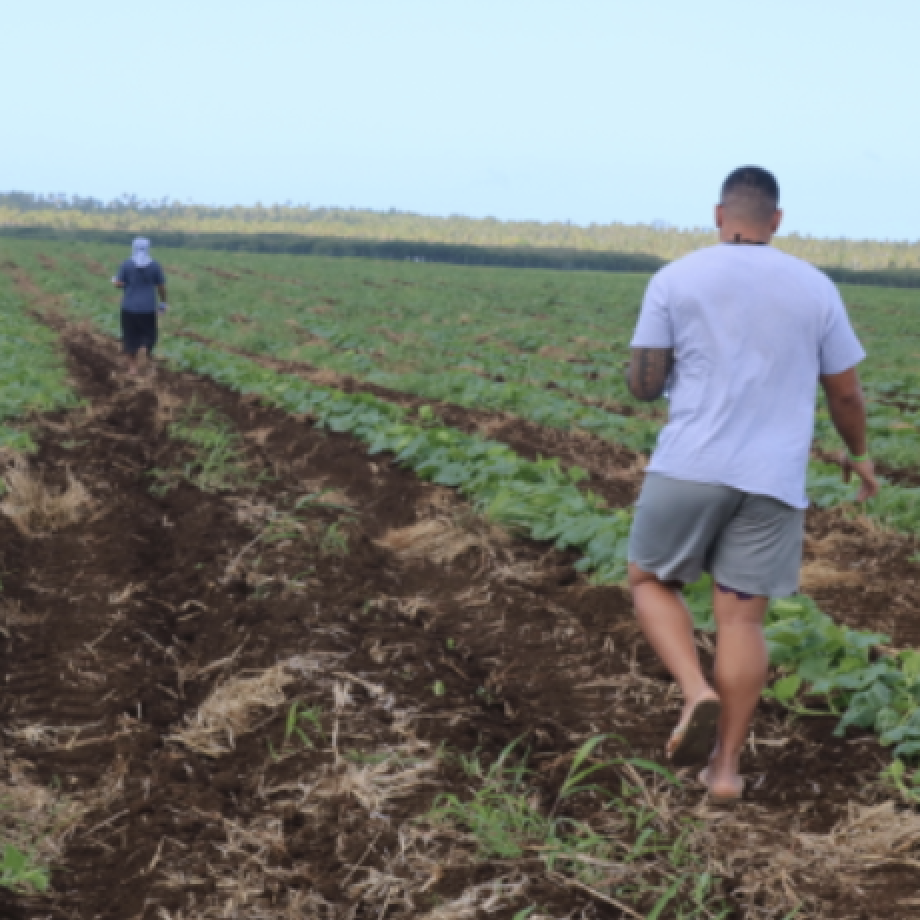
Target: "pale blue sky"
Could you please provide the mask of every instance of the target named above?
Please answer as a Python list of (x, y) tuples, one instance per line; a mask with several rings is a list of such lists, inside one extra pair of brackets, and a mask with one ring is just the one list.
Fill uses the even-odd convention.
[(680, 226), (708, 225), (719, 182), (736, 164), (755, 163), (774, 169), (781, 183), (789, 230), (822, 235), (920, 239), (920, 120), (918, 116), (920, 4), (917, 0), (776, 0), (761, 4), (735, 0), (461, 0), (161, 0), (151, 3), (104, 0), (3, 0), (0, 49), (0, 190), (79, 193), (108, 199), (124, 192), (221, 204), (287, 201), (505, 218), (592, 222), (665, 220)]

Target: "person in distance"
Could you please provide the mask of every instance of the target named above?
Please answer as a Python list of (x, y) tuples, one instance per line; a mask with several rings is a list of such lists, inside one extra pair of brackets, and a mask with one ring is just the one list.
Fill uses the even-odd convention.
[[(806, 470), (813, 433), (817, 385), (823, 385), (832, 421), (850, 452), (840, 458), (846, 482), (853, 473), (862, 481), (858, 501), (869, 500), (879, 489), (868, 452), (865, 403), (856, 367), (865, 356), (835, 285), (818, 269), (769, 245), (780, 224), (779, 187), (773, 175), (762, 168), (746, 165), (726, 178), (715, 213), (720, 243), (681, 258), (660, 270), (648, 284), (631, 347), (628, 383), (634, 397), (648, 402), (668, 393), (670, 414), (649, 464), (637, 504), (629, 545), (629, 578), (639, 625), (682, 691), (684, 708), (666, 749), (674, 766), (706, 766), (699, 777), (714, 802), (727, 803), (741, 799), (740, 755), (767, 676), (768, 655), (762, 627), (769, 599), (797, 592), (804, 536)], [(704, 570), (712, 575), (717, 637), (713, 685), (703, 675), (694, 641), (693, 622), (679, 591)]]
[(150, 256), (150, 244), (147, 239), (138, 238), (133, 241), (131, 258), (122, 263), (112, 281), (115, 287), (124, 290), (121, 311), (121, 323), (123, 351), (127, 357), (129, 373), (135, 376), (138, 372), (140, 354), (145, 363), (152, 354), (158, 338), (158, 313), (163, 313), (168, 309), (166, 283), (162, 267)]

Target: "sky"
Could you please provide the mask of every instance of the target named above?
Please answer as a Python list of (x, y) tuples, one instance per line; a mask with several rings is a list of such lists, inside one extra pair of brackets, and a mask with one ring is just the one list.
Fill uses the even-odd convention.
[(590, 224), (664, 221), (680, 227), (710, 226), (720, 181), (735, 166), (752, 163), (774, 170), (781, 184), (786, 232), (857, 238), (920, 240), (919, 2), (912, 0), (777, 0), (762, 4), (727, 0), (241, 0), (160, 0), (148, 4), (108, 0), (0, 0), (0, 191), (81, 194), (109, 200), (124, 193), (213, 204), (293, 203)]

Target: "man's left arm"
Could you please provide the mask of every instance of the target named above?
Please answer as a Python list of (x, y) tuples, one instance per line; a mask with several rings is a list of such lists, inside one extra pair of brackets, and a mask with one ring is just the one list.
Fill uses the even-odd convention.
[(627, 376), (629, 390), (635, 398), (642, 401), (651, 402), (661, 397), (674, 366), (674, 348), (632, 347), (631, 358)]

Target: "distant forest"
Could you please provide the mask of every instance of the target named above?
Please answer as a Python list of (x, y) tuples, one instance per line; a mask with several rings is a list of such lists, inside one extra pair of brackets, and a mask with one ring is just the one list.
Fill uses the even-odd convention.
[[(110, 202), (72, 196), (42, 196), (19, 192), (0, 193), (0, 228), (29, 228), (76, 232), (89, 231), (94, 235), (141, 233), (157, 236), (207, 236), (226, 238), (236, 235), (307, 237), (314, 239), (360, 241), (362, 248), (374, 243), (420, 243), (439, 251), (443, 246), (516, 251), (511, 263), (526, 264), (524, 249), (559, 250), (584, 256), (570, 267), (585, 267), (607, 261), (602, 254), (634, 255), (638, 262), (669, 261), (715, 241), (715, 233), (709, 229), (679, 229), (661, 225), (595, 224), (584, 226), (561, 222), (504, 221), (493, 218), (432, 217), (394, 210), (383, 212), (362, 209), (312, 208), (307, 205), (290, 205), (214, 207), (167, 201), (145, 201), (129, 196)], [(777, 247), (825, 268), (870, 272), (902, 271), (910, 274), (920, 270), (920, 243), (816, 238), (792, 234), (776, 238)], [(297, 246), (278, 246), (287, 251), (296, 251)]]

